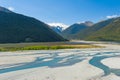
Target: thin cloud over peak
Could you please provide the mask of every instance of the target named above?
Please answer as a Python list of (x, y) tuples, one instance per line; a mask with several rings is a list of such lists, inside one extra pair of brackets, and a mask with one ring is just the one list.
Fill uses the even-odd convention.
[(106, 16), (106, 18), (110, 19), (111, 18), (115, 18), (120, 16), (118, 15), (109, 15), (111, 16)]
[(8, 7), (9, 10), (14, 11), (15, 10), (14, 7), (10, 7), (12, 6)]
[(62, 29), (65, 29), (70, 26), (63, 23), (48, 23), (48, 25), (53, 26), (59, 26), (64, 28)]

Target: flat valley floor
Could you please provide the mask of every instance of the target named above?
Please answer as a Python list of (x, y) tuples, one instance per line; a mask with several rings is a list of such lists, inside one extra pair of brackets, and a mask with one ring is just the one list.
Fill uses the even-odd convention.
[(0, 80), (120, 80), (120, 46), (119, 44), (101, 43), (93, 43), (96, 45), (105, 46), (105, 48), (100, 48), (76, 49), (70, 49), (52, 50), (38, 50), (24, 51), (6, 52), (0, 52)]

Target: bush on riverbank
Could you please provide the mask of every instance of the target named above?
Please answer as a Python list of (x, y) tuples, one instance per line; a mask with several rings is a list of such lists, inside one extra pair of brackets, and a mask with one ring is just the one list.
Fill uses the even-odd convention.
[(2, 47), (1, 46), (0, 51), (12, 51), (25, 50), (51, 50), (64, 49), (69, 49), (82, 48), (97, 48), (100, 46), (90, 45), (62, 45), (58, 46), (60, 45), (56, 46), (57, 45), (53, 46), (43, 46), (39, 45), (41, 46), (33, 46), (19, 47)]

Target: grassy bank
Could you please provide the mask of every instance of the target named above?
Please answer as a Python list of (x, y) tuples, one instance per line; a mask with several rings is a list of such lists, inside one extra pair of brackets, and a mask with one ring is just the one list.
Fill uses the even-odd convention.
[(64, 42), (56, 42), (54, 43), (26, 43), (12, 44), (0, 44), (0, 51), (11, 51), (26, 50), (50, 50), (65, 49), (72, 49), (79, 48), (77, 49), (82, 48), (98, 48), (101, 46), (97, 46), (89, 44), (79, 43), (80, 44), (76, 43)]

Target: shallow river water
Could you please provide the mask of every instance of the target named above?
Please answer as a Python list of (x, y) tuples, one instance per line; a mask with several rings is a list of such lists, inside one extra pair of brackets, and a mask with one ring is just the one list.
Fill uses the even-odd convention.
[[(112, 69), (108, 66), (107, 66), (100, 62), (104, 59), (112, 57), (120, 57), (120, 49), (115, 49), (104, 48), (100, 49), (74, 49), (68, 50), (70, 49), (62, 50), (50, 50), (46, 51), (48, 50), (34, 51), (28, 51), (28, 52), (26, 51), (20, 53), (25, 53), (23, 54), (18, 54), (16, 53), (18, 52), (11, 54), (13, 52), (0, 52), (0, 58), (12, 57), (12, 56), (16, 57), (23, 56), (34, 56), (35, 58), (36, 59), (30, 62), (24, 62), (12, 64), (1, 64), (0, 67), (0, 74), (1, 74), (17, 71), (21, 70), (30, 69), (34, 68), (48, 66), (46, 67), (53, 68), (62, 67), (66, 66), (70, 66), (85, 60), (90, 57), (91, 59), (89, 60), (89, 64), (91, 64), (91, 65), (103, 70), (104, 71), (104, 75), (101, 76), (106, 76), (112, 73), (113, 73), (118, 76), (120, 76), (120, 69)], [(28, 53), (29, 52), (30, 52), (30, 54)], [(62, 55), (63, 54), (65, 55)], [(42, 55), (44, 56), (41, 56)]]

